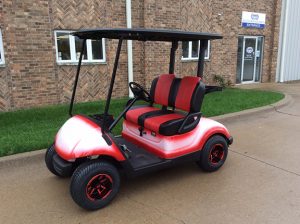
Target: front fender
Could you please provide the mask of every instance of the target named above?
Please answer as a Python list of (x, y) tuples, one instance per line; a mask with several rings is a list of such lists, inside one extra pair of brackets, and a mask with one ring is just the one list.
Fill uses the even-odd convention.
[(80, 115), (76, 115), (66, 121), (64, 125), (60, 129), (57, 134), (55, 138), (55, 149), (59, 156), (66, 160), (73, 160), (75, 159), (89, 156), (104, 155), (112, 157), (118, 161), (122, 161), (126, 159), (125, 158), (117, 146), (113, 141), (111, 145), (108, 144), (103, 137), (101, 127), (86, 117)]

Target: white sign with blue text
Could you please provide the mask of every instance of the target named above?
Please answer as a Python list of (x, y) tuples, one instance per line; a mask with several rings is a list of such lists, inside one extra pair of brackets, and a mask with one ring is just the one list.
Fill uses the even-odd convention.
[(251, 12), (243, 11), (242, 14), (242, 27), (249, 28), (256, 28), (261, 29), (265, 28), (266, 16), (266, 14), (262, 13)]

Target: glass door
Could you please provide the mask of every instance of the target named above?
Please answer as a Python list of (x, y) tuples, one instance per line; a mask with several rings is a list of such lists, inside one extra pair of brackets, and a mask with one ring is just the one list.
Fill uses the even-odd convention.
[(263, 44), (263, 37), (253, 36), (241, 36), (240, 38), (239, 36), (238, 46), (238, 50), (237, 73), (237, 83), (247, 83), (256, 82), (260, 81), (261, 73), (262, 50)]

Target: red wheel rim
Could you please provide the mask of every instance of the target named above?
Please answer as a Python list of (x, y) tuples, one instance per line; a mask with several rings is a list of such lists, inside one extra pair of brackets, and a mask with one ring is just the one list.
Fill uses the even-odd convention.
[(219, 163), (223, 160), (224, 156), (224, 148), (222, 144), (215, 144), (212, 148), (209, 154), (209, 161), (213, 164), (215, 165)]
[(86, 187), (86, 194), (89, 199), (93, 201), (98, 200), (102, 200), (106, 198), (111, 192), (112, 190), (112, 186), (113, 182), (111, 176), (110, 176), (107, 174), (97, 174), (89, 181)]

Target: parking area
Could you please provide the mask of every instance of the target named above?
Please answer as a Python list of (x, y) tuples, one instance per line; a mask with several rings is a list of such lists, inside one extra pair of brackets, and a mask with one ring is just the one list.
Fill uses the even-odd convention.
[(120, 192), (114, 201), (106, 208), (93, 212), (88, 212), (80, 208), (73, 202), (69, 193), (69, 179), (59, 179), (49, 173), (42, 158), (37, 159), (30, 163), (23, 163), (18, 166), (9, 166), (0, 168), (0, 223), (140, 223), (207, 223), (299, 223), (300, 213), (300, 82), (291, 84), (262, 84), (258, 86), (247, 86), (251, 88), (256, 87), (266, 89), (280, 90), (290, 95), (291, 99), (288, 104), (281, 108), (228, 119), (223, 122), (234, 137), (234, 143), (231, 147), (226, 163), (220, 170), (214, 173), (204, 173), (194, 164), (188, 164), (131, 180), (123, 180)]

